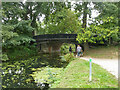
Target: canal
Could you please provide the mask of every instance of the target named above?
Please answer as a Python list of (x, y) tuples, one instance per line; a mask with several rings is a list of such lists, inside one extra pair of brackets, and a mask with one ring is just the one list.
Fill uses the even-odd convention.
[(54, 83), (55, 79), (55, 77), (59, 72), (59, 71), (64, 69), (68, 64), (70, 62), (67, 62), (61, 58), (63, 57), (61, 56), (60, 55), (56, 53), (57, 54), (40, 54), (37, 56), (32, 57), (24, 60), (25, 59), (17, 60), (10, 60), (6, 62), (2, 62), (2, 88), (36, 88), (47, 89), (51, 87), (52, 83)]

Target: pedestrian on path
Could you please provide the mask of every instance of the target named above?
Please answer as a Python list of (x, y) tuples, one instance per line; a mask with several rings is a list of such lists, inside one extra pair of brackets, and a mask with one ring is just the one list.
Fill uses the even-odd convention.
[(78, 45), (77, 48), (77, 56), (80, 56), (81, 52), (82, 49), (80, 45)]
[(69, 52), (72, 53), (72, 49), (70, 45), (69, 50)]

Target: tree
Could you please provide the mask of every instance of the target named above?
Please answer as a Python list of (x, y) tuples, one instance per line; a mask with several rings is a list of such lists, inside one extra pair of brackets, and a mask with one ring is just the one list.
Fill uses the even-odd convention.
[[(7, 23), (16, 24), (21, 20), (31, 20), (31, 26), (37, 30), (37, 25), (36, 21), (40, 20), (39, 19), (40, 16), (41, 18), (42, 14), (45, 14), (46, 18), (48, 17), (50, 11), (51, 5), (51, 3), (47, 2), (24, 2), (26, 3), (20, 2), (3, 2), (3, 5), (4, 17), (2, 18), (4, 23)], [(32, 32), (33, 36), (35, 35), (34, 31)]]
[(79, 24), (80, 20), (79, 22), (78, 19), (76, 15), (75, 16), (75, 12), (68, 9), (60, 9), (62, 10), (58, 12), (58, 11), (51, 14), (49, 18), (49, 20), (46, 25), (45, 28), (46, 31), (45, 32), (47, 35), (48, 33), (51, 34), (66, 33), (77, 33), (79, 28), (78, 27), (80, 23)]
[[(59, 22), (57, 21), (61, 19), (57, 17), (61, 17), (59, 15), (60, 15), (64, 14), (64, 16), (65, 16), (64, 11), (68, 9), (72, 8), (71, 7), (71, 3), (69, 2), (53, 2), (51, 3), (50, 4), (50, 10), (49, 14), (46, 14), (44, 20), (45, 21), (41, 23), (37, 22), (38, 26), (38, 28), (39, 28), (37, 32), (41, 34), (46, 34), (51, 32), (54, 31), (53, 28), (55, 29), (56, 28), (56, 24), (55, 26), (54, 24), (57, 23)], [(59, 32), (63, 33), (60, 31), (60, 32), (56, 29), (58, 31), (52, 33), (61, 33)], [(49, 29), (48, 31), (48, 28), (51, 28), (51, 30)], [(65, 10), (63, 11), (64, 8)], [(58, 12), (59, 14), (58, 16)], [(53, 25), (53, 21), (54, 23)], [(51, 22), (51, 26), (50, 24)], [(62, 11), (64, 12), (61, 12)], [(53, 20), (54, 19), (56, 20)]]
[(118, 27), (114, 28), (116, 29), (111, 30), (108, 28), (101, 27), (101, 25), (95, 26), (97, 25), (91, 25), (91, 26), (85, 29), (83, 29), (84, 33), (82, 33), (82, 32), (78, 34), (77, 38), (77, 42), (78, 40), (81, 44), (84, 40), (85, 43), (87, 41), (91, 43), (95, 43), (99, 41), (99, 43), (104, 44), (105, 39), (106, 41), (109, 40), (110, 35), (111, 36), (115, 39), (118, 39), (118, 34), (117, 36), (118, 31)]
[(34, 39), (32, 39), (34, 34), (34, 31), (37, 30), (37, 26), (36, 21), (39, 21), (39, 17), (43, 14), (45, 14), (49, 13), (49, 4), (51, 3), (45, 2), (46, 3), (40, 2), (25, 2), (27, 3), (19, 2), (3, 2), (2, 5), (2, 10), (3, 14), (2, 21), (3, 22), (2, 29), (3, 32), (2, 33), (3, 38), (2, 39), (3, 43), (3, 47), (2, 49), (4, 54), (7, 54), (9, 59), (12, 59), (17, 57), (18, 56), (20, 57), (24, 55), (24, 56), (30, 54), (34, 54), (35, 49), (35, 47), (33, 51), (33, 47), (36, 45), (30, 45), (31, 41), (34, 41)]
[[(95, 6), (96, 10), (99, 10), (100, 14), (96, 19), (96, 22), (94, 23), (100, 24), (98, 23), (102, 22), (101, 25), (101, 27), (106, 28), (110, 30), (112, 31), (110, 32), (114, 32), (114, 30), (118, 29), (118, 3), (114, 2), (115, 3), (109, 2), (106, 3), (98, 4), (100, 7), (100, 9), (97, 5), (96, 8)], [(118, 32), (117, 30), (115, 35), (115, 33), (109, 36), (108, 40), (107, 38), (108, 44), (110, 44), (115, 43), (112, 41), (116, 41), (115, 42), (119, 40), (118, 38), (118, 34), (117, 36)]]
[(20, 18), (20, 14), (24, 12), (21, 8), (20, 9), (19, 3), (15, 2), (2, 2), (2, 17), (3, 15), (2, 20), (4, 24), (10, 23), (8, 24), (14, 24), (18, 23), (18, 19)]
[[(28, 49), (27, 50), (31, 48), (29, 46), (31, 41), (35, 41), (32, 37), (31, 32), (35, 29), (30, 26), (30, 21), (22, 21), (17, 24), (13, 25), (7, 24), (9, 25), (3, 24), (2, 27), (2, 48), (3, 54), (7, 54), (9, 59), (11, 59), (11, 57), (18, 57), (16, 56), (21, 54), (22, 53), (18, 53), (20, 51), (25, 52), (24, 49)], [(10, 54), (15, 54), (15, 56), (13, 55)], [(15, 51), (16, 51), (18, 52), (16, 53)]]
[[(83, 29), (82, 29), (81, 28), (82, 32), (80, 30), (80, 34), (81, 33), (84, 35), (85, 31), (84, 33), (84, 29), (83, 31), (84, 28), (85, 30), (87, 26), (87, 16), (88, 14), (90, 18), (91, 16), (91, 8), (88, 8), (88, 5), (90, 5), (90, 2), (79, 2), (77, 3), (76, 4), (76, 8), (75, 6), (76, 13), (78, 10), (78, 15), (80, 18), (82, 14), (83, 15), (82, 20), (82, 27)], [(89, 41), (83, 41), (84, 45), (85, 51), (89, 49), (88, 42)], [(79, 36), (78, 35), (78, 37), (79, 37)], [(78, 39), (77, 38), (77, 40), (78, 40)]]
[[(108, 40), (108, 37), (109, 36), (109, 40), (111, 36), (112, 37), (116, 38), (118, 37), (116, 33), (118, 32), (117, 22), (118, 16), (117, 18), (116, 11), (118, 10), (114, 10), (117, 8), (116, 3), (108, 3), (98, 2), (100, 3), (96, 2), (92, 2), (94, 5), (93, 9), (95, 10), (95, 9), (99, 11), (99, 13), (100, 13), (98, 17), (95, 18), (95, 24), (94, 22), (91, 24), (94, 24), (89, 26), (91, 27), (86, 27), (87, 21), (87, 15), (91, 16), (90, 15), (92, 14), (90, 14), (92, 9), (91, 9), (87, 6), (91, 3), (83, 2), (80, 3), (82, 4), (77, 4), (75, 9), (77, 10), (75, 11), (79, 11), (80, 14), (77, 15), (81, 15), (81, 14), (83, 15), (82, 22), (83, 20), (82, 30), (78, 35), (77, 40), (80, 42), (85, 44), (84, 47), (86, 51), (88, 48), (88, 42), (92, 42), (93, 43), (97, 41), (95, 40), (100, 40), (101, 42), (102, 43), (103, 43), (102, 39), (103, 41), (103, 37), (105, 40)], [(105, 35), (109, 35), (106, 37), (107, 38), (104, 38), (104, 34), (105, 33), (106, 33)], [(81, 8), (77, 8), (79, 7), (81, 6)], [(83, 13), (80, 13), (81, 12)], [(103, 31), (104, 30), (106, 31)], [(96, 36), (98, 37), (95, 37)]]

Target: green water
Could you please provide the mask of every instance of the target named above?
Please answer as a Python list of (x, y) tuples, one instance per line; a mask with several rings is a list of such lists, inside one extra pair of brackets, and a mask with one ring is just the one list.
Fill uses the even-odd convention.
[[(51, 68), (65, 68), (67, 66), (68, 62), (64, 61), (62, 61), (60, 55), (56, 54), (48, 55), (50, 54), (40, 54), (40, 55), (29, 58), (25, 60), (13, 60), (15, 61), (11, 60), (6, 62), (2, 62), (2, 88), (40, 88), (40, 84), (39, 85), (36, 81), (35, 83), (35, 77), (31, 76), (35, 71), (36, 73), (36, 69), (41, 69), (41, 67), (44, 71), (44, 68), (48, 67)], [(45, 83), (44, 87), (46, 84), (49, 88), (49, 83)], [(43, 83), (39, 82), (40, 83), (42, 84)]]

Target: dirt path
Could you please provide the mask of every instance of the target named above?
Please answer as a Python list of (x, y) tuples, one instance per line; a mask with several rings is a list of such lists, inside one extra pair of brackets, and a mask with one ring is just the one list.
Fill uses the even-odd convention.
[[(95, 63), (99, 65), (108, 71), (112, 74), (116, 76), (118, 79), (118, 59), (102, 59), (92, 58), (92, 62)], [(86, 57), (82, 57), (80, 58), (88, 61), (89, 61), (90, 58)]]

